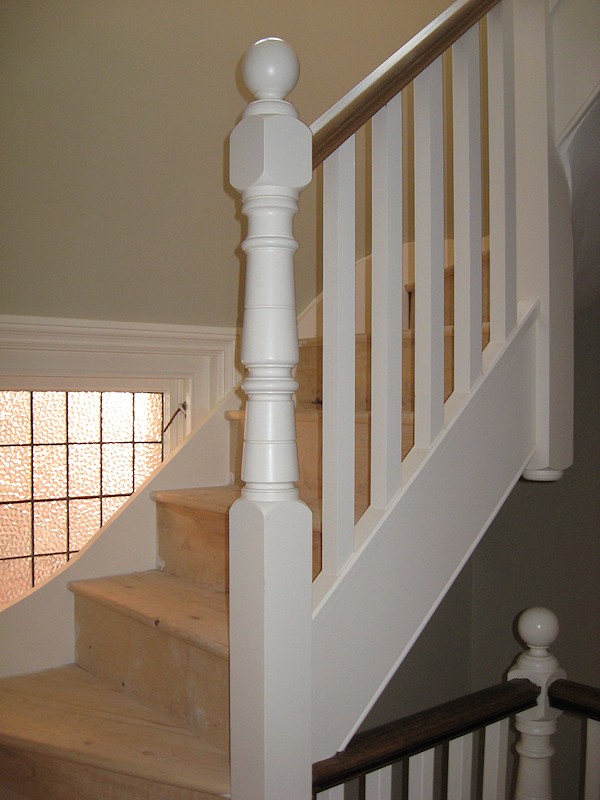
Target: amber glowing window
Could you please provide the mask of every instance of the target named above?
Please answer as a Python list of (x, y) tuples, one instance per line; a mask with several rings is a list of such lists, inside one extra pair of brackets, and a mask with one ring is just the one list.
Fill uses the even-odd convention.
[(10, 602), (49, 576), (84, 545), (163, 460), (163, 394), (156, 392), (85, 391), (0, 391), (0, 605)]

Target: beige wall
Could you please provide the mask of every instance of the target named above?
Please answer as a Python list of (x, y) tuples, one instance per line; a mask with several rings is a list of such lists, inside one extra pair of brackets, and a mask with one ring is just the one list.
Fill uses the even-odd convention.
[[(383, 0), (361, 3), (284, 0), (250, 3), (216, 0), (3, 0), (0, 9), (0, 112), (3, 118), (0, 313), (80, 318), (199, 324), (232, 325), (239, 321), (240, 223), (237, 202), (228, 188), (225, 164), (227, 138), (246, 102), (236, 81), (241, 57), (248, 45), (264, 35), (281, 35), (296, 48), (303, 68), (300, 82), (292, 97), (303, 119), (309, 123), (445, 7), (448, 0), (401, 4)], [(298, 301), (303, 308), (318, 291), (313, 223), (314, 198), (308, 193), (297, 229), (303, 245), (299, 256)]]

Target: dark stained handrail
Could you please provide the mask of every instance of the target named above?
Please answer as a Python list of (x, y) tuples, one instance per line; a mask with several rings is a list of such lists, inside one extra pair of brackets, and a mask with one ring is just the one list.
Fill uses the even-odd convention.
[(548, 689), (548, 694), (550, 705), (558, 709), (569, 711), (596, 720), (600, 720), (600, 689), (587, 685), (564, 679), (558, 679), (551, 684)]
[(372, 771), (393, 763), (407, 756), (413, 755), (517, 713), (535, 705), (541, 689), (526, 679), (515, 679), (471, 694), (354, 736), (346, 750), (313, 765), (313, 794), (320, 792)]
[(313, 168), (317, 167), (346, 140), (357, 131), (375, 114), (463, 35), (468, 30), (485, 16), (501, 0), (458, 0), (413, 38), (313, 124)]

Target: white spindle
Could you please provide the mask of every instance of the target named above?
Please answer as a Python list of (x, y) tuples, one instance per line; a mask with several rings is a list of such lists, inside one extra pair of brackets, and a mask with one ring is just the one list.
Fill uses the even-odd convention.
[(414, 110), (415, 140), (415, 447), (428, 448), (442, 430), (444, 422), (444, 217), (442, 60), (440, 57), (414, 80), (415, 106)]
[(488, 726), (485, 731), (482, 795), (487, 800), (506, 800), (506, 789), (507, 767), (509, 719), (507, 718)]
[(231, 183), (242, 192), (242, 209), (248, 218), (248, 235), (242, 246), (247, 255), (246, 286), (242, 359), (249, 372), (242, 386), (248, 396), (242, 477), (246, 484), (243, 495), (230, 511), (230, 625), (231, 787), (233, 800), (279, 800), (283, 797), (309, 797), (311, 786), (311, 697), (312, 523), (310, 510), (300, 501), (294, 484), (298, 476), (293, 393), (297, 385), (291, 374), (298, 360), (293, 258), (297, 245), (293, 235), (293, 217), (297, 210), (299, 193), (312, 179), (311, 131), (299, 121), (292, 105), (283, 99), (296, 85), (299, 69), (293, 49), (279, 39), (267, 39), (255, 44), (246, 55), (243, 71), (246, 84), (257, 97), (231, 135)]
[(556, 149), (551, 141), (552, 125), (550, 110), (552, 65), (550, 60), (548, 3), (528, 0), (514, 0), (514, 54), (515, 72), (519, 79), (515, 81), (515, 117), (517, 292), (519, 298), (539, 297), (540, 309), (536, 326), (536, 451), (523, 474), (526, 479), (546, 481), (560, 478), (565, 467), (572, 465), (573, 455), (573, 245), (570, 221), (570, 200), (568, 188)]
[(504, 342), (516, 325), (516, 201), (514, 127), (515, 123), (513, 43), (513, 0), (504, 0), (489, 13), (487, 19), (489, 171), (490, 281), (490, 341)]
[(372, 233), (373, 246), (372, 261), (372, 358), (371, 403), (371, 504), (384, 509), (400, 487), (402, 451), (402, 340), (403, 326), (402, 311), (403, 277), (402, 252), (402, 98), (400, 94), (372, 119), (373, 170), (372, 191), (373, 216)]
[(447, 793), (447, 800), (470, 800), (471, 796), (472, 780), (473, 748), (473, 734), (466, 734), (449, 742), (448, 772)]
[(352, 554), (354, 546), (355, 383), (355, 143), (352, 137), (327, 159), (324, 165), (323, 192), (323, 476), (322, 542), (324, 572), (337, 575)]
[(345, 794), (345, 790), (344, 785), (340, 785), (324, 791), (317, 794), (317, 800), (344, 800)]
[(365, 780), (365, 800), (391, 800), (392, 796), (392, 766), (390, 765), (371, 773), (367, 774)]
[(408, 793), (408, 800), (433, 800), (434, 784), (435, 750), (431, 749), (413, 756), (409, 760)]
[(556, 639), (559, 629), (557, 617), (546, 608), (534, 607), (523, 612), (519, 617), (518, 630), (521, 639), (528, 645), (528, 650), (520, 655), (514, 667), (508, 674), (508, 679), (525, 678), (542, 687), (536, 706), (516, 715), (515, 726), (520, 735), (516, 747), (519, 758), (515, 796), (515, 800), (550, 800), (552, 795), (551, 784), (551, 759), (554, 752), (551, 739), (556, 730), (556, 721), (561, 712), (549, 706), (547, 687), (556, 679), (565, 677), (564, 671), (560, 669), (556, 659), (547, 649)]
[(585, 774), (584, 800), (598, 800), (600, 797), (600, 721), (591, 719), (588, 719), (587, 723), (586, 738), (586, 751)]
[(482, 305), (481, 148), (479, 26), (474, 26), (452, 47), (453, 106), (454, 209), (454, 391), (468, 393), (482, 373)]

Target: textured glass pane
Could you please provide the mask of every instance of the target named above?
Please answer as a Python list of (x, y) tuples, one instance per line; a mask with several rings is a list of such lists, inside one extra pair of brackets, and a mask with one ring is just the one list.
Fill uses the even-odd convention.
[(66, 551), (67, 547), (67, 501), (55, 501), (53, 502), (35, 502), (34, 507), (34, 554), (51, 553)]
[(67, 562), (67, 556), (66, 555), (57, 555), (39, 556), (34, 559), (34, 584), (37, 585), (49, 577), (60, 567)]
[(13, 504), (0, 505), (0, 558), (7, 558), (31, 554), (31, 503), (25, 503), (12, 505)]
[(100, 442), (100, 392), (68, 392), (68, 441), (73, 443)]
[(153, 471), (161, 463), (162, 457), (162, 448), (160, 444), (136, 444), (134, 461), (135, 469), (135, 488), (137, 489), (140, 485)]
[(128, 496), (123, 496), (121, 497), (117, 497), (103, 498), (102, 503), (102, 522), (104, 526), (113, 514), (128, 500)]
[(56, 445), (44, 446), (40, 445), (34, 448), (34, 498), (41, 499), (59, 498), (66, 496), (67, 482), (66, 458), (67, 448), (63, 445)]
[(62, 392), (46, 392), (33, 392), (33, 430), (34, 444), (64, 443), (66, 439), (66, 394)]
[(69, 497), (82, 497), (98, 495), (101, 493), (100, 471), (100, 462), (101, 446), (97, 444), (90, 444), (86, 445), (69, 445), (69, 478)]
[(133, 394), (129, 392), (104, 392), (102, 396), (102, 439), (106, 442), (114, 442), (133, 441)]
[(17, 447), (0, 447), (0, 501), (27, 500), (31, 499), (31, 446)]
[(133, 492), (133, 444), (108, 444), (102, 446), (102, 493), (107, 495), (114, 494), (127, 494)]
[(136, 393), (134, 397), (134, 410), (135, 414), (134, 423), (134, 437), (136, 442), (157, 442), (162, 440), (162, 421), (163, 399), (162, 394), (154, 393)]
[(29, 444), (31, 440), (30, 392), (2, 391), (0, 395), (0, 445), (17, 444)]
[(24, 594), (32, 586), (31, 575), (31, 558), (26, 558), (8, 561), (0, 561), (0, 605), (8, 603)]
[(101, 525), (101, 507), (99, 498), (95, 499), (77, 500), (73, 500), (69, 502), (69, 550), (73, 551), (81, 549), (93, 535), (97, 532)]

